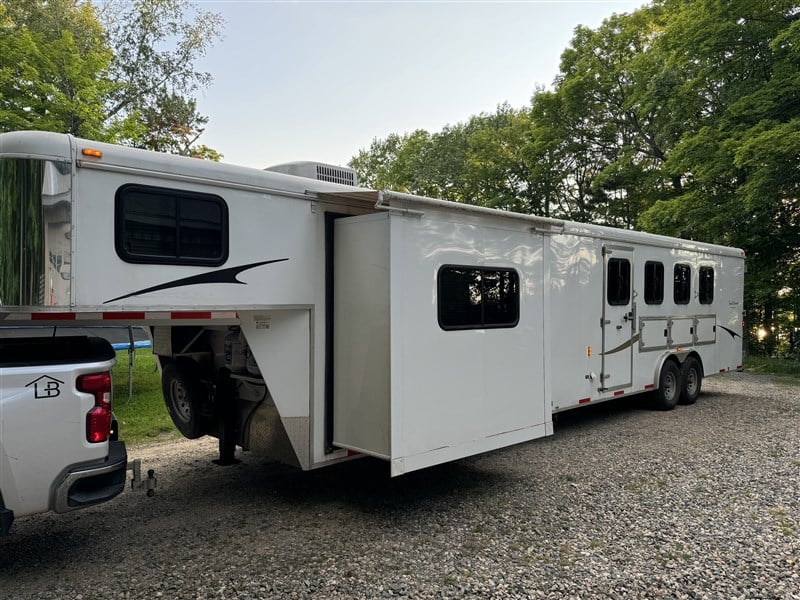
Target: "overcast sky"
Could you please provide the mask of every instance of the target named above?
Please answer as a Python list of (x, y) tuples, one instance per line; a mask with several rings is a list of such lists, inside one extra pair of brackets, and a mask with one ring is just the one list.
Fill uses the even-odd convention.
[(558, 71), (560, 57), (578, 24), (596, 28), (610, 14), (634, 11), (643, 2), (622, 0), (483, 2), (428, 1), (382, 2), (291, 2), (214, 0), (198, 2), (202, 8), (221, 13), (226, 20), (225, 35), (199, 64), (214, 76), (213, 84), (198, 95), (198, 110), (211, 118), (201, 142), (223, 152), (225, 162), (260, 168), (293, 160), (312, 160), (342, 165), (374, 139), (422, 128), (432, 132), (481, 112), (491, 112), (504, 101), (517, 108), (528, 104), (537, 83), (549, 87)]

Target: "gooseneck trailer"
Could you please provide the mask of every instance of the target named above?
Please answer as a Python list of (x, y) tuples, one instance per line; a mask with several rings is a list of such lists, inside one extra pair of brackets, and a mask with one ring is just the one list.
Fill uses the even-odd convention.
[(742, 368), (744, 253), (739, 249), (600, 226), (512, 213), (394, 192), (360, 189), (351, 170), (309, 162), (257, 170), (105, 144), (54, 133), (16, 132), (0, 136), (0, 325), (140, 325), (149, 327), (161, 369), (166, 403), (177, 427), (186, 437), (218, 436), (222, 462), (233, 460), (236, 445), (310, 470), (363, 454), (387, 460), (394, 475), (552, 434), (554, 413), (634, 394), (664, 410), (697, 400), (703, 377)]

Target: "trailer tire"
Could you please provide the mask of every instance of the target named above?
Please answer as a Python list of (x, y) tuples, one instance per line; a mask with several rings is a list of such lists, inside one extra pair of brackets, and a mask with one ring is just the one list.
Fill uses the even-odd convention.
[(701, 389), (703, 374), (702, 366), (699, 360), (694, 357), (688, 357), (684, 363), (681, 370), (681, 390), (679, 402), (684, 405), (690, 405), (695, 403), (700, 393)]
[(167, 363), (162, 369), (162, 391), (167, 409), (174, 424), (183, 436), (189, 439), (196, 439), (205, 434), (204, 427), (204, 421), (201, 415), (201, 409), (208, 395), (199, 375), (199, 370), (193, 361), (185, 359), (181, 359)]
[(676, 406), (679, 400), (681, 392), (681, 372), (676, 363), (672, 360), (667, 360), (663, 365), (659, 377), (659, 384), (658, 389), (654, 391), (653, 403), (654, 409), (664, 411), (671, 410)]

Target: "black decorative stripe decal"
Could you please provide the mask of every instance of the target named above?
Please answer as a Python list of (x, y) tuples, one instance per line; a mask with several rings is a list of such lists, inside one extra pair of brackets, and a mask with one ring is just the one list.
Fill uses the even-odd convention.
[(636, 333), (633, 337), (625, 342), (621, 345), (607, 352), (602, 353), (602, 355), (609, 355), (626, 349), (630, 347), (634, 344), (638, 342), (640, 338), (640, 333)]
[(740, 337), (741, 339), (741, 335), (737, 333), (732, 330), (720, 325), (719, 326), (719, 327), (728, 333), (735, 339), (736, 337)]
[(114, 302), (131, 297), (148, 293), (162, 290), (193, 285), (216, 283), (223, 283), (240, 284), (245, 285), (245, 283), (237, 279), (238, 275), (246, 270), (265, 265), (290, 260), (287, 258), (282, 258), (254, 263), (220, 270), (216, 270), (201, 274), (184, 278), (161, 284), (126, 294), (106, 301), (103, 304)]

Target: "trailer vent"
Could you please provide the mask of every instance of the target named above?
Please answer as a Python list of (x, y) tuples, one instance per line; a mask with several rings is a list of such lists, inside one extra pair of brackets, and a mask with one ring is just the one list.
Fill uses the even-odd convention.
[(288, 174), (301, 177), (351, 186), (357, 186), (357, 177), (355, 171), (348, 168), (313, 162), (291, 162), (270, 167), (264, 170)]

